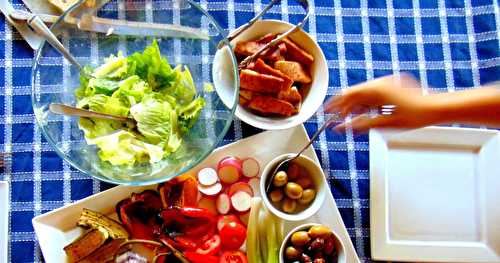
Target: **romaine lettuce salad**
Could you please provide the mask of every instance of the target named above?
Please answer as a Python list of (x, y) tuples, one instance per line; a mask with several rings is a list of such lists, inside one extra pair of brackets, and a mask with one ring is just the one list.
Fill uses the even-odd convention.
[(204, 99), (196, 94), (196, 90), (192, 77), (188, 68), (181, 65), (172, 68), (165, 57), (161, 56), (157, 43), (155, 39), (141, 54), (137, 52), (128, 57), (124, 57), (121, 53), (108, 57), (103, 65), (96, 68), (86, 66), (83, 70), (88, 74), (81, 74), (80, 86), (76, 91), (77, 107), (99, 112), (122, 116), (132, 117), (137, 123), (136, 127), (128, 127), (121, 122), (92, 118), (80, 118), (79, 127), (84, 132), (87, 143), (91, 145), (96, 145), (99, 149), (98, 154), (101, 160), (108, 161), (114, 165), (132, 165), (137, 162), (147, 162), (154, 163), (161, 160), (177, 150), (182, 145), (182, 137), (195, 123), (205, 103)]

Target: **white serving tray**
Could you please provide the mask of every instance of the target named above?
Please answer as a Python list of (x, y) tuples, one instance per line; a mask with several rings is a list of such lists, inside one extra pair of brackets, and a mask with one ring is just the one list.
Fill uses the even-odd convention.
[(0, 181), (0, 262), (8, 262), (8, 247), (9, 237), (8, 232), (9, 210), (9, 186), (8, 182)]
[(433, 262), (500, 262), (500, 135), (499, 131), (462, 128), (430, 127), (411, 131), (389, 130), (371, 130), (370, 135), (370, 194), (371, 246), (372, 258), (378, 260)]
[[(132, 192), (137, 192), (147, 188), (156, 188), (156, 186), (143, 187), (123, 186), (118, 186), (81, 200), (72, 204), (35, 217), (32, 221), (44, 258), (48, 262), (66, 262), (66, 256), (62, 248), (81, 234), (81, 229), (75, 225), (83, 208), (87, 208), (98, 211), (116, 218), (115, 211), (115, 204), (125, 198), (129, 197)], [(196, 169), (202, 166), (213, 166), (223, 157), (230, 155), (245, 157), (250, 156), (256, 158), (262, 167), (278, 155), (291, 152), (296, 152), (307, 143), (309, 138), (304, 128), (302, 125), (286, 130), (264, 132), (217, 149), (204, 161)], [(305, 221), (285, 224), (286, 233), (294, 227), (305, 222), (318, 222), (329, 226), (336, 232), (343, 242), (348, 263), (355, 263), (360, 262), (330, 191), (327, 191), (327, 197), (317, 215)], [(319, 164), (318, 159), (313, 149), (309, 148), (304, 154), (311, 158)]]

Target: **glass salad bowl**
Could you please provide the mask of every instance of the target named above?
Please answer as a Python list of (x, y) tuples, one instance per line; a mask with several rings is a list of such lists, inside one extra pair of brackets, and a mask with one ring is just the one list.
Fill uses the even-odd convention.
[[(136, 1), (82, 0), (68, 9), (50, 28), (65, 47), (76, 59), (77, 63), (71, 63), (45, 41), (37, 51), (32, 72), (32, 102), (37, 124), (49, 145), (66, 161), (75, 168), (100, 180), (117, 184), (142, 185), (165, 181), (188, 171), (207, 157), (223, 138), (232, 122), (238, 98), (238, 77), (236, 59), (232, 53), (230, 67), (234, 75), (234, 107), (227, 108), (213, 89), (211, 71), (213, 58), (220, 40), (226, 43), (225, 34), (214, 19), (196, 2), (188, 0), (158, 1)], [(50, 104), (63, 104), (134, 119), (135, 123), (53, 114), (49, 109)]]

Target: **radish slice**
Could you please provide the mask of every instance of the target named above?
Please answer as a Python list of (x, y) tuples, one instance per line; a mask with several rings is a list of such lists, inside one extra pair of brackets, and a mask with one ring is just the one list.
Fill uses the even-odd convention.
[(206, 197), (202, 197), (198, 203), (198, 205), (200, 208), (204, 208), (215, 214), (217, 214), (217, 211), (215, 201), (211, 198)]
[(239, 218), (236, 215), (230, 214), (226, 215), (222, 215), (218, 217), (217, 224), (217, 228), (219, 231), (227, 224), (232, 222), (236, 223), (240, 223), (240, 222)]
[(231, 207), (230, 199), (228, 195), (224, 193), (223, 193), (219, 195), (218, 196), (215, 202), (217, 210), (219, 213), (220, 214), (226, 214), (230, 211)]
[(242, 161), (242, 172), (244, 176), (249, 177), (255, 177), (259, 175), (260, 169), (259, 163), (253, 158), (248, 158)]
[(217, 169), (218, 175), (220, 179), (223, 183), (230, 184), (234, 183), (238, 181), (242, 172), (241, 169), (241, 160), (235, 157), (226, 157), (219, 162)]
[(254, 196), (261, 196), (260, 189), (260, 179), (256, 177), (252, 178), (248, 181), (248, 184), (251, 188), (253, 190)]
[(249, 224), (248, 223), (250, 212), (246, 212), (246, 213), (240, 215), (239, 218), (240, 220), (245, 226)]
[(231, 203), (235, 210), (239, 212), (245, 212), (249, 210), (251, 205), (251, 198), (252, 198), (247, 192), (241, 191), (237, 192), (231, 196)]
[(220, 183), (216, 183), (216, 184), (209, 186), (198, 185), (198, 190), (205, 195), (212, 196), (216, 195), (222, 190), (222, 186)]
[(233, 184), (229, 187), (228, 194), (230, 196), (234, 195), (235, 193), (239, 191), (243, 191), (247, 193), (251, 196), (255, 195), (251, 187), (248, 183), (243, 182), (239, 182), (234, 184)]
[(213, 185), (218, 182), (218, 176), (216, 170), (212, 168), (208, 167), (201, 169), (198, 173), (198, 179), (199, 183), (205, 186), (209, 186)]

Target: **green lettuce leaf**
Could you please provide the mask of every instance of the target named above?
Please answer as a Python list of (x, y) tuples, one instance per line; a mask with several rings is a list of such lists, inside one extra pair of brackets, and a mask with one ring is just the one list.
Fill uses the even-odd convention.
[(142, 101), (142, 102), (135, 105), (130, 109), (131, 114), (137, 122), (137, 127), (139, 131), (145, 138), (147, 143), (157, 144), (168, 141), (172, 129), (171, 122), (171, 113), (174, 109), (167, 101), (163, 101), (154, 96), (146, 96)]
[(150, 46), (146, 47), (143, 53), (139, 53), (137, 52), (128, 57), (127, 61), (129, 65), (128, 74), (131, 75), (138, 75), (141, 79), (146, 80), (150, 87), (154, 90), (159, 90), (170, 87), (172, 86), (176, 79), (176, 74), (168, 63), (167, 59), (161, 56), (158, 44), (155, 39)]
[(128, 74), (128, 69), (127, 58), (124, 57), (120, 51), (117, 56), (111, 55), (106, 59), (104, 64), (97, 68), (95, 70), (93, 74), (96, 78), (101, 78), (118, 79), (123, 78)]
[(145, 143), (137, 139), (131, 132), (121, 130), (117, 132), (96, 138), (88, 141), (89, 144), (98, 146), (100, 150), (99, 150), (98, 154), (101, 160), (108, 161), (114, 165), (132, 165), (137, 161), (148, 161), (152, 163), (160, 161), (164, 157), (164, 152), (162, 148), (157, 146)]
[(201, 111), (205, 105), (205, 101), (202, 97), (198, 97), (195, 99), (190, 103), (184, 106), (177, 109), (178, 113), (178, 115), (179, 129), (181, 134), (185, 134), (186, 133), (193, 127), (197, 120)]

